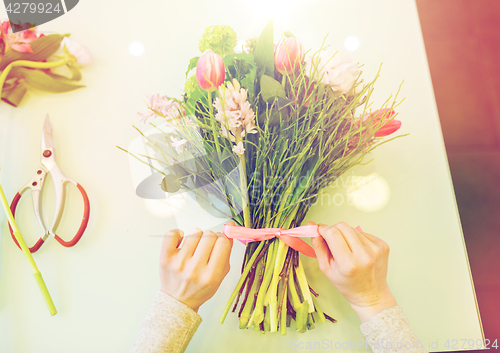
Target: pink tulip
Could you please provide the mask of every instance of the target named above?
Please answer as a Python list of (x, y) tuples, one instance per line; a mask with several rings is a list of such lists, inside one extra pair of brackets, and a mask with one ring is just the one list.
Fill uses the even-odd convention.
[(283, 74), (286, 72), (292, 72), (298, 69), (303, 60), (304, 56), (302, 45), (296, 38), (290, 37), (279, 43), (275, 48), (275, 57), (274, 55), (275, 66), (278, 71)]
[[(378, 124), (382, 121), (390, 120), (396, 113), (393, 109), (387, 108), (378, 110), (370, 114), (364, 115), (366, 116), (362, 119), (362, 123), (368, 120), (374, 124)], [(395, 132), (400, 128), (402, 124), (400, 120), (393, 119), (382, 126), (375, 132), (374, 137), (382, 137), (387, 136)]]
[(208, 49), (199, 59), (197, 64), (196, 71), (196, 75), (197, 81), (201, 88), (210, 92), (214, 91), (224, 82), (225, 76), (225, 67), (221, 56)]

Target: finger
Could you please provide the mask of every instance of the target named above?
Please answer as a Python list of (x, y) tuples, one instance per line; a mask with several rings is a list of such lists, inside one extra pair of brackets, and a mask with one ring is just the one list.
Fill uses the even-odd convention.
[(339, 223), (334, 226), (339, 229), (346, 241), (348, 245), (352, 252), (360, 251), (363, 247), (361, 242), (354, 230), (354, 229), (344, 222)]
[(375, 243), (371, 241), (366, 237), (358, 229), (354, 229), (364, 248), (367, 252), (374, 256), (376, 256), (379, 246)]
[(161, 248), (160, 253), (161, 258), (170, 257), (173, 255), (177, 254), (179, 250), (178, 247), (182, 240), (184, 234), (182, 230), (176, 229), (172, 229), (165, 234), (162, 244)]
[(197, 263), (206, 265), (207, 263), (215, 243), (217, 239), (217, 235), (211, 231), (206, 231), (201, 238), (195, 250), (193, 255), (193, 259), (196, 259)]
[(371, 242), (361, 233), (362, 231), (361, 227), (357, 226), (359, 227), (353, 228), (352, 228), (358, 237), (358, 238), (363, 245), (364, 246), (370, 246)]
[(389, 251), (389, 245), (383, 240), (371, 234), (363, 232), (360, 232), (360, 234), (366, 238), (370, 243), (382, 250), (388, 253)]
[(319, 232), (326, 242), (334, 260), (343, 261), (347, 260), (352, 254), (345, 239), (339, 229), (334, 226), (325, 226), (319, 228)]
[(235, 226), (235, 223), (232, 221), (231, 221), (226, 224), (230, 226)]
[(374, 243), (381, 241), (381, 239), (371, 234), (364, 232), (365, 231), (360, 231), (361, 234), (368, 240)]
[(311, 221), (307, 223), (308, 226), (315, 225), (317, 225), (313, 222)]
[(184, 242), (179, 252), (179, 254), (184, 256), (187, 257), (192, 257), (193, 254), (203, 234), (202, 230), (198, 228), (195, 227), (189, 231), (187, 235), (184, 236)]
[(208, 266), (214, 271), (219, 271), (222, 273), (224, 270), (225, 266), (228, 266), (233, 243), (230, 239), (226, 238), (222, 233), (217, 233), (218, 236), (211, 253), (210, 257), (208, 261)]
[(328, 245), (323, 237), (317, 237), (311, 238), (311, 243), (316, 255), (320, 269), (324, 271), (330, 267), (331, 260), (333, 262), (333, 257), (330, 250), (329, 251)]

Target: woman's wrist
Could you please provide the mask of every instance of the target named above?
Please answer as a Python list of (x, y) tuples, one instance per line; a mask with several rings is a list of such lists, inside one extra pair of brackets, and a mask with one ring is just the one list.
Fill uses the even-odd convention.
[(361, 322), (363, 323), (367, 321), (372, 317), (377, 314), (387, 309), (398, 305), (396, 300), (390, 291), (388, 290), (382, 293), (376, 298), (370, 302), (365, 304), (357, 304), (349, 303), (358, 316)]

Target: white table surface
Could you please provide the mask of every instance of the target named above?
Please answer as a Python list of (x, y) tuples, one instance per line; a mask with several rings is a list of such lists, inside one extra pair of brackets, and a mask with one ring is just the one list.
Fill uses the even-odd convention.
[[(438, 341), (439, 346), (430, 350), (447, 350), (445, 340), (482, 339), (482, 332), (428, 68), (415, 2), (411, 0), (378, 0), (308, 1), (82, 1), (68, 14), (41, 26), (43, 32), (72, 33), (72, 38), (90, 47), (95, 59), (94, 65), (83, 70), (85, 89), (58, 95), (30, 91), (18, 109), (0, 103), (0, 180), (9, 199), (29, 180), (39, 163), (40, 134), (45, 114), (49, 111), (56, 139), (58, 165), (68, 175), (87, 189), (91, 201), (91, 216), (88, 229), (78, 246), (66, 250), (51, 238), (35, 256), (59, 313), (50, 317), (23, 254), (11, 241), (6, 219), (0, 211), (0, 352), (126, 352), (133, 342), (158, 287), (158, 254), (163, 232), (178, 225), (210, 227), (215, 221), (201, 214), (190, 214), (191, 224), (176, 216), (161, 200), (144, 200), (136, 196), (128, 156), (114, 146), (127, 147), (137, 136), (132, 124), (139, 124), (136, 111), (144, 108), (143, 94), (154, 90), (163, 94), (180, 95), (188, 60), (198, 54), (198, 39), (208, 25), (226, 23), (238, 32), (238, 40), (259, 35), (271, 15), (275, 24), (275, 40), (280, 32), (290, 29), (308, 48), (317, 48), (327, 32), (330, 46), (343, 51), (344, 37), (355, 34), (361, 41), (360, 49), (350, 54), (353, 59), (364, 64), (363, 71), (366, 79), (373, 78), (381, 61), (384, 67), (373, 97), (379, 106), (405, 80), (400, 96), (407, 99), (398, 107), (402, 133), (411, 134), (380, 148), (372, 156), (374, 161), (365, 166), (359, 166), (345, 176), (365, 176), (375, 172), (387, 181), (391, 195), (386, 205), (378, 211), (366, 212), (344, 202), (313, 208), (306, 219), (324, 223), (348, 222), (382, 238), (392, 246), (388, 282), (415, 331), (427, 348), (429, 343)], [(322, 342), (325, 339), (341, 343), (360, 339), (359, 321), (347, 303), (321, 273), (314, 261), (305, 261), (312, 287), (319, 291), (323, 309), (339, 320), (335, 325), (326, 323), (303, 335), (290, 330), (285, 338), (277, 334), (260, 335), (252, 330), (238, 330), (236, 315), (230, 313), (224, 325), (217, 323), (227, 299), (237, 280), (244, 247), (235, 243), (231, 262), (233, 268), (214, 297), (198, 311), (204, 319), (188, 349), (188, 352), (287, 352), (293, 350), (293, 342)], [(68, 239), (76, 230), (83, 207), (77, 190), (68, 190), (68, 211), (58, 233)], [(32, 213), (31, 198), (22, 199), (17, 218), (29, 244), (39, 238), (38, 226)], [(147, 49), (142, 57), (133, 57), (127, 52), (130, 41), (141, 41)], [(334, 201), (347, 196), (342, 186), (327, 191)], [(53, 189), (49, 182), (47, 196)]]

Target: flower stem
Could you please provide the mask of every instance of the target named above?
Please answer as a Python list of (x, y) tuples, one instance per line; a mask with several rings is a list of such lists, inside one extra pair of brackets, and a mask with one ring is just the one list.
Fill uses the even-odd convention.
[[(246, 168), (246, 164), (245, 153), (239, 155), (240, 163), (242, 167), (240, 171), (240, 186), (242, 198), (243, 213), (244, 219), (244, 226), (251, 229), (252, 225), (250, 213), (250, 209), (248, 197), (247, 175)], [(236, 144), (243, 140), (241, 138), (241, 133), (236, 133)]]
[(318, 315), (319, 319), (321, 322), (325, 322), (326, 320), (325, 316), (320, 306), (319, 305), (318, 301), (315, 296), (312, 296), (312, 299), (315, 306), (316, 311)]
[(272, 276), (276, 258), (278, 247), (278, 242), (274, 239), (268, 250), (268, 255), (266, 261), (264, 276), (258, 294), (255, 307), (255, 311), (253, 320), (255, 324), (260, 324), (264, 318), (264, 299), (270, 283)]
[(298, 266), (296, 269), (296, 273), (299, 284), (300, 289), (302, 293), (304, 300), (308, 302), (308, 312), (311, 313), (315, 311), (313, 302), (307, 281), (307, 280), (303, 267), (302, 261), (299, 256), (299, 261)]
[(245, 329), (249, 326), (250, 322), (250, 316), (255, 302), (256, 296), (255, 296), (257, 292), (260, 285), (259, 278), (263, 269), (263, 261), (261, 261), (257, 264), (257, 268), (255, 270), (255, 276), (251, 287), (244, 307), (241, 313), (239, 323), (240, 321), (240, 329)]
[(0, 98), (2, 91), (3, 87), (8, 75), (12, 69), (12, 68), (17, 67), (23, 67), (39, 69), (46, 69), (59, 67), (65, 65), (69, 62), (69, 59), (63, 59), (63, 60), (52, 62), (38, 62), (26, 60), (19, 60), (11, 62), (3, 71), (0, 76)]
[(262, 241), (257, 248), (248, 262), (242, 274), (241, 275), (239, 280), (225, 308), (221, 318), (219, 321), (222, 325), (223, 324), (228, 313), (235, 298), (241, 287), (245, 281), (248, 274), (253, 264), (260, 252), (265, 242)]
[(271, 332), (276, 332), (278, 324), (278, 311), (277, 313), (278, 305), (278, 293), (277, 293), (280, 276), (288, 250), (288, 246), (279, 238), (278, 253), (277, 251), (276, 262), (274, 268), (272, 281), (267, 294), (266, 295), (266, 302), (268, 301), (267, 298), (269, 298), (270, 316)]

